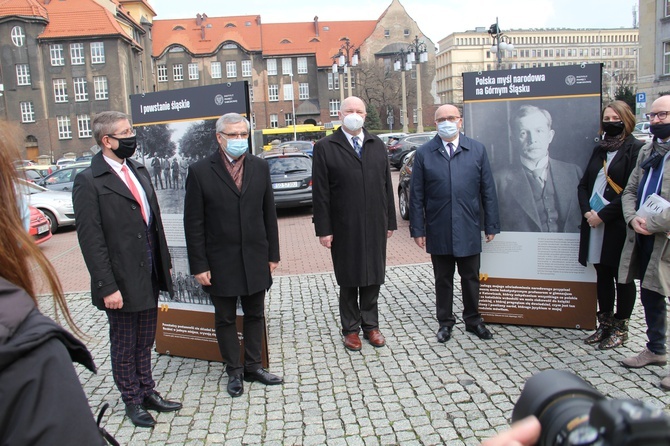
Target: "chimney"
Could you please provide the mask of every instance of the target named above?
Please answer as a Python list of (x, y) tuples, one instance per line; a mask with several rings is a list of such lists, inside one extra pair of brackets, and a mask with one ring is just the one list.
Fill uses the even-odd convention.
[(318, 37), (319, 37), (319, 31), (318, 20), (318, 16), (315, 16), (314, 18), (315, 36)]
[(202, 18), (200, 13), (199, 12), (196, 16), (196, 26), (200, 26), (202, 22)]

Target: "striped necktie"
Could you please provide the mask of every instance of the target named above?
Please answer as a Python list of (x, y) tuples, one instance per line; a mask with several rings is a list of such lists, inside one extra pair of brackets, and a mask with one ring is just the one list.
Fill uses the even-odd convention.
[(355, 136), (351, 138), (353, 139), (352, 140), (354, 148), (359, 158), (361, 158), (362, 154), (362, 148), (359, 141), (359, 137)]

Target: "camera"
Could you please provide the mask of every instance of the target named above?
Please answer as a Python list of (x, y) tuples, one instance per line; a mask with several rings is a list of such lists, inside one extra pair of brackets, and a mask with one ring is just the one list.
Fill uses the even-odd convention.
[(531, 415), (535, 415), (541, 423), (541, 435), (537, 445), (544, 446), (651, 446), (670, 445), (670, 418), (662, 410), (636, 400), (608, 399), (579, 377), (569, 372), (560, 370), (548, 370), (539, 373), (528, 379), (513, 410), (512, 421), (517, 421)]

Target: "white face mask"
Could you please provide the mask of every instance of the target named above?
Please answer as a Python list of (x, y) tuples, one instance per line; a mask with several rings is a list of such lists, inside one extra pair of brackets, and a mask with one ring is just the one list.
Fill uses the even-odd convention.
[(458, 132), (458, 122), (443, 121), (438, 123), (437, 127), (438, 133), (440, 137), (449, 139), (455, 136)]
[(363, 117), (356, 113), (350, 113), (344, 117), (343, 122), (344, 126), (349, 130), (353, 132), (357, 132), (363, 127), (364, 121)]

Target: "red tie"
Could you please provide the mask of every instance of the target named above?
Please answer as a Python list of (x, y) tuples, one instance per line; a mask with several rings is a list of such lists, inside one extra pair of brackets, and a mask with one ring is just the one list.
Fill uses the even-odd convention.
[(140, 205), (142, 214), (145, 221), (148, 225), (148, 215), (143, 204), (143, 200), (142, 200), (139, 192), (129, 173), (127, 166), (124, 164), (121, 169), (125, 177), (126, 182), (132, 194), (135, 199)]

